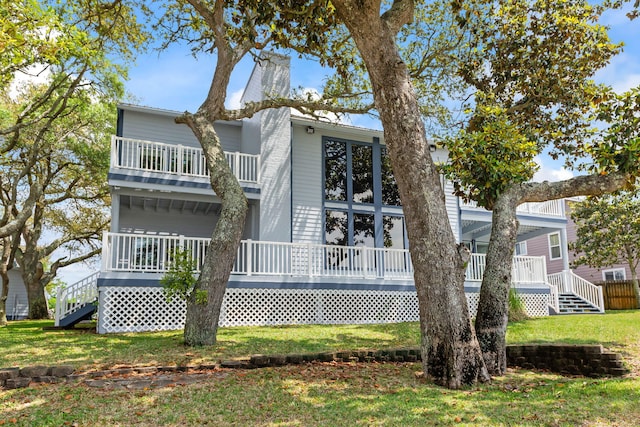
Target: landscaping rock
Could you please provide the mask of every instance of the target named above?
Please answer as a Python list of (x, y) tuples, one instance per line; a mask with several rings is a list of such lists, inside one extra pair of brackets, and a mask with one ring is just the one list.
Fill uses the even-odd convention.
[(36, 383), (47, 383), (52, 384), (50, 383), (55, 383), (59, 380), (58, 377), (52, 376), (41, 376), (39, 377), (32, 377), (31, 380)]
[(19, 375), (19, 368), (5, 368), (0, 370), (0, 386), (5, 386), (6, 380), (8, 379), (17, 378)]
[(75, 372), (75, 368), (73, 366), (69, 365), (59, 365), (57, 366), (52, 366), (51, 369), (51, 373), (50, 371), (51, 376), (60, 377), (66, 377), (73, 374)]
[(252, 355), (250, 358), (250, 363), (255, 366), (260, 367), (265, 367), (269, 365), (269, 356), (261, 355)]
[(5, 381), (5, 387), (8, 389), (13, 389), (24, 388), (28, 387), (31, 382), (31, 378), (29, 377), (18, 377), (16, 378), (10, 378)]
[(247, 369), (251, 367), (252, 367), (249, 360), (229, 360), (225, 361), (221, 361), (219, 365), (223, 368), (240, 369)]
[(34, 366), (30, 366), (20, 369), (20, 377), (33, 377), (48, 376), (50, 368), (48, 366), (40, 365), (36, 365)]

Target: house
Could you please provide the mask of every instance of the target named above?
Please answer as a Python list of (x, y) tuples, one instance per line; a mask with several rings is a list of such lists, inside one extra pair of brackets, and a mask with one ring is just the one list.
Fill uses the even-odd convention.
[(27, 318), (28, 314), (28, 301), (26, 288), (20, 273), (16, 268), (15, 268), (8, 271), (9, 281), (9, 285), (8, 294), (6, 302), (6, 312), (8, 320), (23, 320)]
[[(250, 203), (243, 238), (227, 289), (220, 320), (222, 326), (311, 323), (374, 323), (418, 320), (418, 310), (402, 210), (381, 131), (326, 123), (299, 116), (284, 108), (264, 111), (246, 120), (215, 124), (228, 160)], [(210, 187), (202, 152), (189, 128), (173, 123), (177, 112), (126, 104), (119, 105), (117, 135), (113, 137), (109, 178), (112, 196), (112, 230), (104, 236), (101, 271), (82, 283), (68, 288), (56, 311), (56, 324), (66, 326), (94, 312), (97, 298), (99, 333), (175, 329), (183, 327), (185, 308), (181, 301), (167, 302), (159, 282), (176, 247), (187, 248), (198, 261), (202, 260), (221, 205)], [(491, 213), (453, 197), (451, 183), (443, 181), (450, 224), (459, 242), (464, 242), (474, 252), (467, 271), (465, 287), (471, 311), (475, 312), (491, 225)], [(550, 306), (557, 308), (557, 292), (547, 282), (546, 267), (543, 257), (520, 256), (514, 259), (514, 282), (531, 316), (548, 316)], [(553, 232), (565, 233), (567, 223), (561, 202), (524, 205), (519, 211), (519, 242)], [(289, 59), (275, 55), (255, 66), (242, 101), (258, 100), (266, 94), (289, 94)], [(432, 151), (435, 161), (446, 161), (447, 152), (433, 145)]]
[(573, 262), (576, 258), (575, 252), (565, 250), (566, 245), (561, 246), (560, 243), (576, 241), (576, 225), (570, 216), (572, 204), (580, 200), (577, 198), (571, 198), (563, 201), (567, 218), (566, 235), (563, 236), (556, 233), (551, 233), (545, 236), (540, 236), (525, 243), (527, 247), (528, 254), (534, 256), (544, 256), (547, 263), (547, 269), (549, 274), (559, 275), (565, 272), (570, 272), (586, 281), (593, 283), (618, 280), (630, 280), (632, 276), (631, 270), (627, 263), (620, 263), (600, 268), (596, 268), (583, 265), (572, 267)]

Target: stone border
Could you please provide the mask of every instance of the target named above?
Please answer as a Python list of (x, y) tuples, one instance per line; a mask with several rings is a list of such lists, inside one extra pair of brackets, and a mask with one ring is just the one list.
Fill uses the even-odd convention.
[[(116, 385), (128, 388), (137, 388), (142, 384), (146, 387), (162, 387), (171, 384), (182, 384), (193, 383), (186, 376), (220, 368), (235, 369), (250, 369), (316, 362), (416, 362), (422, 360), (419, 347), (371, 351), (348, 351), (277, 355), (253, 355), (247, 358), (222, 361), (215, 364), (172, 366), (126, 367), (98, 371), (76, 372), (74, 367), (70, 365), (45, 366), (41, 365), (19, 368), (0, 368), (0, 387), (7, 389), (25, 388), (34, 383), (55, 383), (84, 381), (88, 386), (101, 387)], [(579, 375), (591, 377), (606, 376), (619, 377), (629, 372), (624, 366), (621, 355), (611, 352), (605, 351), (601, 345), (532, 344), (528, 345), (507, 345), (507, 362), (509, 366), (545, 370), (565, 375)], [(140, 376), (159, 375), (155, 380), (134, 377)], [(132, 379), (113, 379), (109, 377), (131, 375)]]

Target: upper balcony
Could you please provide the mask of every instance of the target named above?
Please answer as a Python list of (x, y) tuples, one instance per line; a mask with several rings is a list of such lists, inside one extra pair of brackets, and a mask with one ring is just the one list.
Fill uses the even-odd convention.
[[(194, 147), (118, 137), (113, 136), (111, 143), (111, 171), (118, 170), (144, 174), (146, 173), (159, 174), (180, 179), (185, 177), (198, 178), (209, 178), (209, 172), (206, 165), (206, 161), (202, 149)], [(257, 187), (260, 182), (260, 156), (236, 152), (225, 152), (226, 159), (239, 182), (244, 187)]]
[[(517, 214), (525, 215), (561, 218), (565, 218), (564, 205), (564, 199), (557, 199), (544, 202), (523, 203), (517, 207)], [(462, 203), (462, 209), (477, 210), (486, 210), (485, 208), (477, 206), (476, 202), (472, 201)]]

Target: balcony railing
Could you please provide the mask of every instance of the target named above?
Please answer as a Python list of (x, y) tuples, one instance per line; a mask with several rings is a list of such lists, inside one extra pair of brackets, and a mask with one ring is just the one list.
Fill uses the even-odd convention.
[[(517, 211), (518, 214), (526, 214), (540, 216), (563, 217), (565, 216), (564, 209), (564, 202), (562, 198), (557, 200), (552, 200), (544, 202), (539, 202), (525, 203), (518, 206)], [(476, 209), (485, 209), (477, 206), (476, 202), (472, 201), (464, 202), (463, 205), (465, 208)]]
[[(209, 173), (206, 166), (206, 161), (201, 148), (117, 137), (113, 136), (111, 147), (111, 167), (163, 173), (169, 174), (200, 177), (208, 177)], [(259, 155), (254, 155), (237, 152), (225, 152), (226, 159), (238, 181), (246, 183), (259, 183)]]
[[(398, 279), (409, 280), (413, 279), (413, 268), (409, 251), (400, 249), (353, 247), (300, 243), (272, 242), (243, 240), (238, 251), (232, 274), (251, 276), (292, 276), (358, 278), (373, 279)], [(197, 266), (202, 265), (209, 242), (209, 238), (197, 238), (181, 236), (162, 236), (138, 234), (106, 233), (103, 240), (102, 271), (143, 272), (163, 273), (169, 268), (175, 249), (182, 248), (189, 250)], [(514, 258), (513, 269), (513, 283), (546, 283), (546, 266), (543, 257), (523, 257), (519, 256)], [(485, 266), (485, 256), (481, 254), (473, 254), (466, 271), (466, 281), (481, 281)]]

